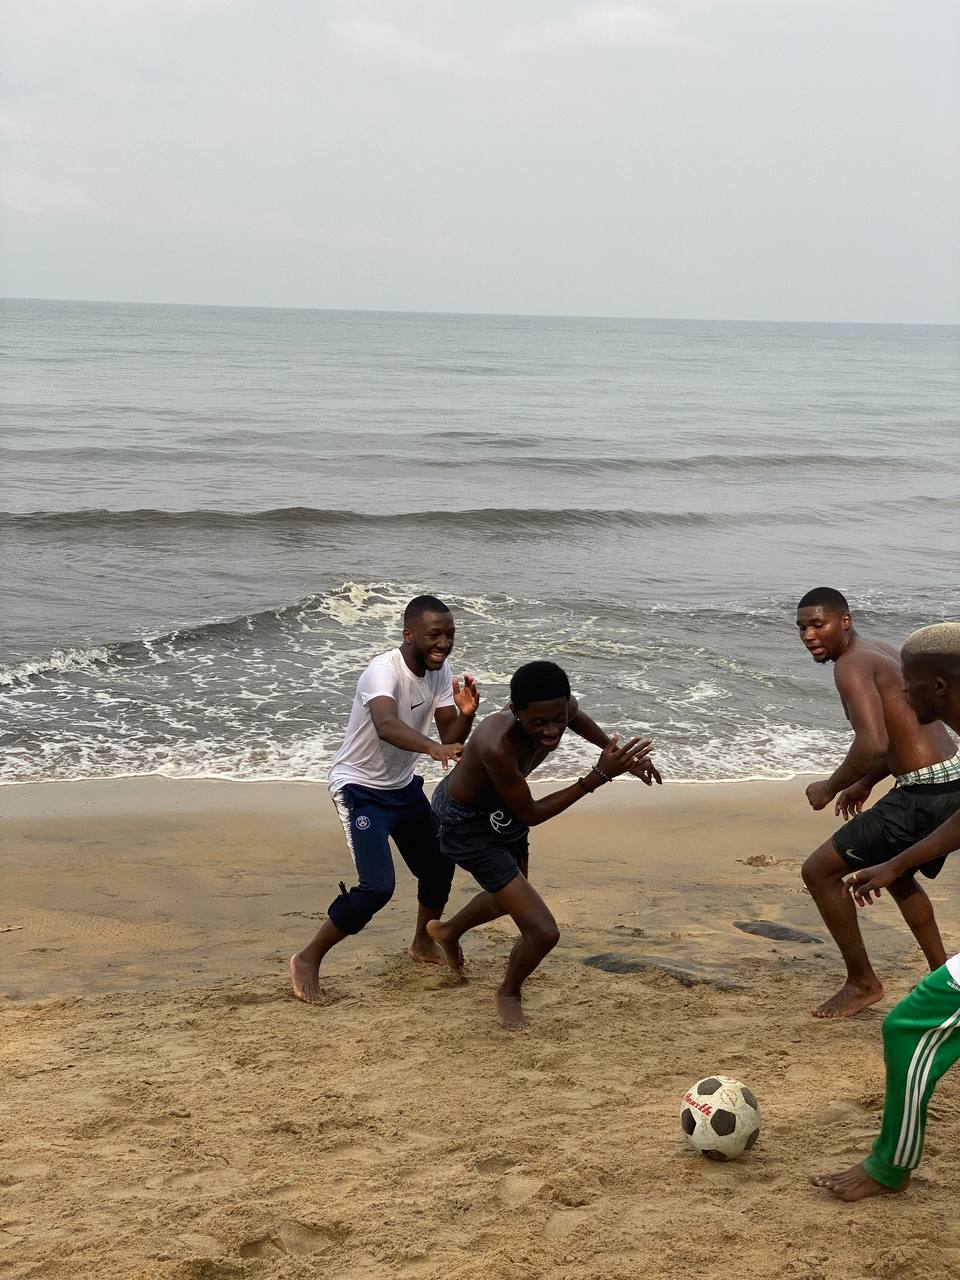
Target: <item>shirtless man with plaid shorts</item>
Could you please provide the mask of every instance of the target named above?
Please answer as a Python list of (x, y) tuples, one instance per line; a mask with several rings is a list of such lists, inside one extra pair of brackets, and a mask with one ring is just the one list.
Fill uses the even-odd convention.
[[(797, 625), (801, 641), (818, 664), (833, 663), (836, 687), (855, 738), (843, 762), (828, 779), (811, 783), (805, 791), (810, 805), (818, 811), (834, 801), (835, 812), (849, 821), (807, 859), (802, 870), (804, 880), (846, 963), (846, 979), (839, 991), (812, 1011), (816, 1017), (847, 1018), (882, 999), (883, 988), (868, 958), (857, 919), (857, 911), (843, 883), (848, 873), (879, 864), (912, 847), (960, 809), (960, 755), (951, 736), (940, 722), (922, 723), (904, 695), (899, 653), (891, 646), (857, 634), (846, 599), (832, 588), (818, 588), (804, 595), (797, 607)], [(929, 878), (938, 875), (944, 859), (934, 858), (903, 873), (888, 887), (933, 971), (945, 964), (946, 956), (930, 900), (916, 880), (916, 869)], [(896, 785), (869, 809), (861, 811), (873, 786), (891, 774)]]

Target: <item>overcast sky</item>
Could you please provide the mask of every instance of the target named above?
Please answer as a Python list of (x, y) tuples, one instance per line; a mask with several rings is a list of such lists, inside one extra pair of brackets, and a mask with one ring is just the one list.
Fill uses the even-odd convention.
[(2, 293), (19, 296), (348, 308), (693, 317), (945, 322), (960, 321), (960, 164), (958, 158), (960, 7), (956, 0), (421, 0), (7, 0), (4, 19)]

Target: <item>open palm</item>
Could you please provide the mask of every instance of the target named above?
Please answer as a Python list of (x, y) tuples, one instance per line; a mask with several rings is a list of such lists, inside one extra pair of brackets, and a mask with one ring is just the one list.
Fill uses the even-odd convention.
[(480, 695), (475, 679), (464, 672), (462, 685), (459, 679), (454, 678), (452, 682), (454, 702), (459, 712), (466, 717), (472, 717), (477, 711), (480, 700)]

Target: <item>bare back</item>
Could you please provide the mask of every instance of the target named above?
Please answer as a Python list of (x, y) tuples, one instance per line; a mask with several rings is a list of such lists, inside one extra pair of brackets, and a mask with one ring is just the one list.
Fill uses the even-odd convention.
[[(834, 676), (847, 719), (856, 722), (858, 708), (847, 703), (853, 698), (864, 700), (870, 697), (871, 686), (880, 702), (887, 740), (886, 762), (891, 774), (897, 776), (949, 758), (957, 752), (957, 745), (942, 723), (921, 724), (906, 699), (902, 686), (902, 673), (899, 653), (893, 646), (881, 641), (867, 640), (858, 634), (847, 650), (836, 660)], [(850, 694), (852, 679), (858, 692)]]

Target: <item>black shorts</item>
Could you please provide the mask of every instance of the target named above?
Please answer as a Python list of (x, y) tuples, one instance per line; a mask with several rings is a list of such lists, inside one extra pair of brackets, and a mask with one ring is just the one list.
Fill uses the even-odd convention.
[[(960, 780), (942, 783), (909, 785), (893, 788), (868, 810), (854, 817), (832, 836), (833, 845), (840, 857), (853, 870), (882, 863), (911, 847), (931, 833), (960, 809)], [(939, 857), (916, 868), (929, 878), (936, 877), (946, 858)]]
[(495, 894), (503, 889), (519, 874), (527, 875), (529, 850), (527, 829), (503, 809), (490, 812), (469, 809), (450, 798), (443, 779), (433, 794), (432, 809), (441, 853), (473, 876), (485, 891)]

